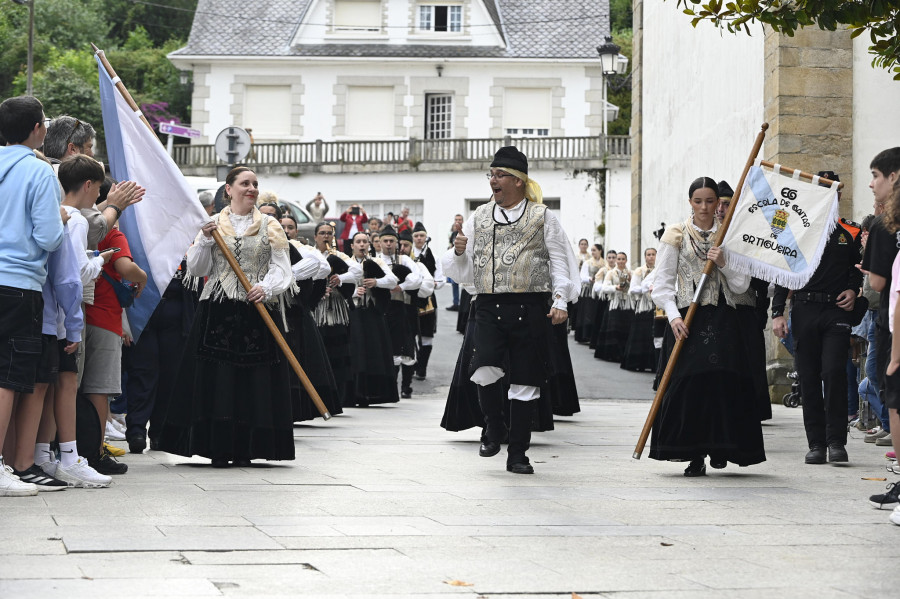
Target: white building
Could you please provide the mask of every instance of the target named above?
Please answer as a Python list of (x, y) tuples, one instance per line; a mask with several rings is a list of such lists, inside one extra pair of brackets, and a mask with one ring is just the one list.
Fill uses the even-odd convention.
[(289, 199), (306, 201), (321, 190), (336, 212), (358, 202), (374, 217), (408, 205), (442, 246), (455, 213), (467, 214), (491, 194), (484, 176), (494, 150), (512, 142), (530, 157), (530, 174), (543, 186), (547, 205), (557, 210), (571, 238), (596, 239), (605, 201), (620, 224), (608, 224), (608, 242), (628, 246), (630, 214), (630, 165), (628, 139), (605, 137), (605, 89), (595, 48), (610, 31), (607, 0), (555, 0), (549, 3), (503, 0), (200, 0), (187, 46), (169, 55), (175, 65), (194, 74), (192, 126), (204, 134), (192, 147), (176, 148), (176, 159), (188, 174), (212, 174), (216, 160), (209, 145), (224, 128), (235, 125), (252, 131), (255, 147), (245, 163), (259, 171), (261, 186)]

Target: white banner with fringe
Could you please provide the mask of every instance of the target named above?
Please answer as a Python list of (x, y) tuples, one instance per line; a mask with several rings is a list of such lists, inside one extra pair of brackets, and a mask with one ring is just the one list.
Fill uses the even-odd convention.
[(728, 251), (729, 266), (738, 271), (790, 289), (800, 289), (807, 283), (818, 266), (827, 240), (834, 230), (838, 213), (838, 182), (833, 183), (831, 187), (823, 187), (815, 176), (812, 183), (800, 180), (800, 170), (795, 170), (792, 177), (782, 175), (778, 164), (772, 171), (764, 170), (758, 159), (747, 176), (725, 238), (720, 245)]

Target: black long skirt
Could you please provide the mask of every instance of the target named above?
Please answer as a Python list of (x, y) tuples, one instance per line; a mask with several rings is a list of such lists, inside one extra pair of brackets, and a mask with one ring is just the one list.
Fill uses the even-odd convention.
[(604, 319), (603, 330), (597, 344), (594, 357), (602, 360), (614, 362), (621, 362), (630, 331), (634, 313), (633, 309), (609, 309)]
[(609, 309), (609, 300), (605, 298), (596, 300), (594, 316), (590, 338), (589, 349), (596, 349), (598, 345), (603, 337), (603, 324)]
[(624, 353), (620, 367), (625, 370), (654, 372), (657, 366), (657, 357), (653, 342), (654, 328), (654, 311), (650, 310), (634, 314)]
[[(248, 459), (290, 460), (295, 458), (289, 366), (254, 306), (244, 302), (226, 300), (219, 302), (201, 301), (184, 350), (164, 424), (158, 441), (162, 451), (185, 456), (199, 455), (211, 459), (241, 460)], [(280, 326), (280, 314), (270, 312), (275, 323)]]
[[(651, 433), (650, 458), (660, 460), (692, 460), (706, 455), (744, 466), (766, 461), (762, 431), (756, 408), (756, 397), (745, 344), (739, 332), (741, 313), (722, 302), (717, 306), (702, 306), (698, 309), (667, 389)], [(669, 328), (664, 345), (665, 362), (674, 344), (674, 336)]]
[(383, 312), (376, 304), (354, 309), (350, 312), (350, 335), (351, 341), (352, 403), (359, 406), (398, 402), (399, 399), (393, 363), (391, 339)]
[(350, 392), (352, 379), (351, 368), (351, 358), (349, 325), (326, 325), (318, 327), (336, 383), (339, 402), (341, 406), (348, 405), (352, 399)]
[(390, 300), (386, 310), (386, 322), (389, 329), (391, 344), (391, 356), (399, 356), (414, 357), (416, 348), (415, 330), (411, 322), (409, 306), (402, 301)]
[(760, 327), (756, 306), (738, 306), (740, 333), (744, 336), (746, 345), (748, 349), (749, 367), (753, 380), (755, 395), (757, 399), (756, 408), (760, 420), (768, 420), (772, 418), (771, 402), (768, 390), (768, 381), (766, 371), (766, 356), (764, 332)]
[[(327, 408), (332, 415), (340, 414), (342, 410), (337, 385), (322, 338), (309, 310), (303, 304), (297, 304), (287, 308), (287, 317), (289, 330), (285, 337), (294, 354), (311, 383)], [(314, 419), (320, 415), (311, 397), (295, 373), (291, 369), (290, 377), (293, 421), (298, 422)]]
[(581, 343), (587, 343), (590, 341), (594, 326), (594, 320), (597, 314), (597, 306), (598, 302), (590, 292), (586, 294), (583, 293), (576, 304), (577, 308), (573, 327), (574, 331), (574, 341)]

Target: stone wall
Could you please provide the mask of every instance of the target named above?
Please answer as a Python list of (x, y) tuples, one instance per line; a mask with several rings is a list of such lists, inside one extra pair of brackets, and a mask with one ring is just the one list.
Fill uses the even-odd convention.
[(763, 152), (764, 159), (813, 173), (822, 170), (831, 170), (838, 173), (845, 186), (841, 202), (841, 215), (849, 217), (852, 213), (853, 87), (853, 60), (852, 41), (846, 31), (827, 32), (814, 27), (797, 31), (793, 38), (767, 30), (765, 42), (765, 119), (770, 126)]

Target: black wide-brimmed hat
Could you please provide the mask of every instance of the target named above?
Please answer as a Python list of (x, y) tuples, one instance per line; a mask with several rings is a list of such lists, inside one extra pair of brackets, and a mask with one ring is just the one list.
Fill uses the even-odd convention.
[(718, 183), (717, 188), (717, 194), (719, 198), (733, 198), (734, 194), (733, 190), (727, 181), (723, 180)]
[(500, 148), (496, 153), (490, 167), (509, 168), (520, 171), (526, 174), (528, 173), (528, 168), (527, 157), (514, 146), (506, 146)]
[(378, 231), (381, 238), (388, 236), (396, 237), (397, 239), (398, 235), (395, 229), (390, 225), (386, 225)]

